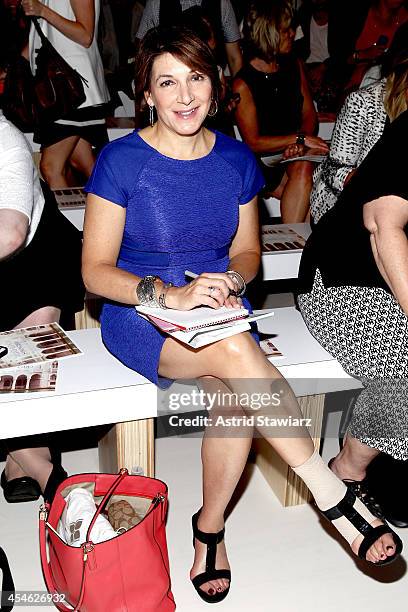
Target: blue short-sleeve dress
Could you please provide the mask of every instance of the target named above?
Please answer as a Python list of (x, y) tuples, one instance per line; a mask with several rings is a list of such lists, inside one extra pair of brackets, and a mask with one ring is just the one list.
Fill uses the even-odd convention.
[[(160, 276), (164, 281), (179, 286), (186, 285), (185, 269), (198, 273), (206, 272), (226, 272), (229, 261), (229, 248), (237, 229), (239, 217), (239, 206), (248, 203), (263, 186), (264, 180), (255, 158), (246, 145), (217, 132), (214, 147), (206, 156), (193, 160), (179, 160), (167, 157), (146, 143), (138, 133), (134, 132), (130, 135), (112, 142), (102, 150), (85, 190), (126, 208), (126, 218), (122, 243), (117, 263), (118, 267), (142, 277), (149, 274)], [(161, 349), (167, 336), (141, 317), (132, 306), (107, 301), (103, 307), (101, 318), (102, 337), (107, 349), (122, 362), (161, 387), (166, 387), (173, 382), (159, 376), (158, 369)]]

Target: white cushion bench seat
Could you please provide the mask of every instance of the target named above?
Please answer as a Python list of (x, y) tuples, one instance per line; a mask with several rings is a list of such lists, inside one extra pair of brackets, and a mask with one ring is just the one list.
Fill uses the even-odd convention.
[[(115, 359), (102, 344), (100, 330), (95, 328), (69, 332), (73, 339), (84, 352), (82, 356), (60, 360), (56, 392), (24, 394), (0, 394), (0, 404), (3, 408), (0, 432), (1, 439), (114, 423), (118, 424), (99, 443), (100, 471), (116, 471), (120, 467), (142, 466), (146, 475), (154, 476), (154, 427), (153, 418), (157, 416), (157, 389), (153, 384)], [(317, 447), (320, 442), (325, 393), (360, 387), (359, 383), (344, 372), (338, 362), (317, 343), (309, 333), (298, 311), (292, 307), (276, 309), (273, 317), (259, 322), (260, 331), (274, 335), (274, 341), (284, 354), (284, 358), (272, 360), (274, 364), (288, 380), (298, 398), (305, 416), (313, 419), (311, 434)], [(268, 444), (261, 440), (255, 440), (256, 462), (284, 506), (305, 503), (309, 499), (306, 489), (293, 473), (277, 456)]]
[(59, 361), (57, 384), (55, 392), (13, 393), (0, 393), (0, 404), (3, 408), (0, 431), (1, 439), (115, 423), (119, 423), (99, 444), (100, 471), (116, 471), (120, 467), (142, 466), (146, 475), (154, 475), (154, 429), (153, 417), (157, 416), (157, 391), (155, 386), (140, 375), (123, 365), (109, 353), (102, 343), (100, 329), (85, 329), (68, 332), (84, 354)]

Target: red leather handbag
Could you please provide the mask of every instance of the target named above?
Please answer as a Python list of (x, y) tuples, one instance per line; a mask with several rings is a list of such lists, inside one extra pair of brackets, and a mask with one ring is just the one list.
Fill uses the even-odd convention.
[[(158, 479), (130, 475), (124, 468), (118, 475), (106, 474), (81, 474), (69, 477), (59, 485), (51, 507), (47, 504), (40, 509), (40, 551), (43, 574), (50, 598), (59, 610), (66, 612), (74, 610), (80, 612), (172, 612), (176, 609), (171, 587), (165, 528), (165, 519), (167, 508), (167, 485)], [(78, 548), (70, 546), (61, 539), (56, 530), (65, 505), (64, 495), (77, 486), (87, 488), (94, 496), (97, 510), (89, 526), (85, 543)], [(141, 520), (137, 525), (110, 540), (94, 544), (89, 536), (98, 515), (115, 501), (125, 499), (136, 508)]]

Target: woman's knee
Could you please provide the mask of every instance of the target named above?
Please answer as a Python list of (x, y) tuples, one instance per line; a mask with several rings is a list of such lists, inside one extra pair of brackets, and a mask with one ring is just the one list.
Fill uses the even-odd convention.
[(289, 180), (311, 181), (313, 176), (314, 166), (311, 162), (292, 162), (287, 172), (288, 172)]
[(246, 332), (224, 339), (217, 343), (214, 347), (216, 351), (217, 358), (217, 362), (222, 364), (223, 368), (232, 371), (232, 375), (241, 376), (237, 369), (240, 366), (250, 362), (251, 358), (257, 354), (260, 349), (249, 332)]
[(58, 164), (58, 159), (55, 157), (42, 154), (40, 162), (40, 168), (41, 174), (47, 183), (50, 183), (53, 178), (62, 174), (63, 172), (63, 168), (59, 162)]

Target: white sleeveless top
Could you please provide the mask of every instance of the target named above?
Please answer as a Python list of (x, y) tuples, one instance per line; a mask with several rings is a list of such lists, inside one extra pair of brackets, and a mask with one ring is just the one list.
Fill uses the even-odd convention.
[[(98, 24), (100, 9), (100, 0), (94, 0), (95, 10), (95, 24), (93, 41), (88, 49), (75, 42), (60, 32), (45, 20), (40, 18), (38, 22), (45, 35), (62, 57), (88, 81), (88, 87), (84, 86), (86, 99), (80, 108), (101, 104), (109, 101), (109, 94), (105, 81), (103, 67), (98, 48), (97, 41)], [(42, 0), (42, 3), (68, 20), (75, 21), (76, 19), (69, 0)], [(32, 23), (30, 32), (29, 45), (30, 61), (32, 72), (35, 73), (36, 66), (35, 62), (36, 52), (41, 46), (41, 41)]]

